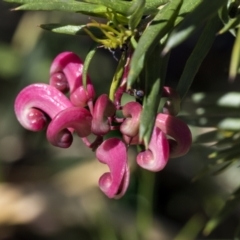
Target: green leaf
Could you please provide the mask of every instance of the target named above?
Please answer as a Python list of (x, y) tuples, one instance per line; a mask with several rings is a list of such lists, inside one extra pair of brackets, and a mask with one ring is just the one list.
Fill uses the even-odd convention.
[[(86, 57), (84, 62), (83, 69), (82, 82), (85, 90), (86, 88), (87, 90), (87, 75), (90, 63), (93, 57), (97, 50), (97, 48), (98, 47), (94, 46), (94, 48), (88, 52), (87, 56)], [(97, 44), (93, 44), (95, 45)]]
[(151, 138), (152, 132), (154, 126), (158, 108), (161, 97), (161, 93), (164, 83), (163, 79), (160, 78), (161, 74), (161, 65), (163, 60), (160, 54), (162, 50), (162, 46), (159, 44), (155, 47), (154, 52), (146, 63), (145, 74), (145, 94), (143, 104), (143, 109), (141, 115), (140, 121), (139, 136), (140, 139), (144, 139), (143, 140), (147, 149), (147, 147), (149, 142)]
[(181, 24), (178, 25), (173, 31), (170, 35), (168, 41), (164, 50), (164, 54), (165, 53), (169, 51), (187, 39), (192, 33), (198, 29), (202, 25), (199, 23), (203, 23), (206, 21), (210, 18), (217, 14), (219, 8), (220, 8), (225, 4), (227, 4), (227, 0), (218, 0), (216, 1), (202, 0), (202, 2), (192, 11), (185, 17)]
[(231, 19), (227, 22), (229, 23), (226, 23), (224, 27), (218, 32), (218, 34), (222, 34), (226, 32), (236, 28), (239, 27), (240, 21), (240, 16), (236, 17), (238, 18)]
[(129, 20), (129, 27), (132, 31), (133, 30), (136, 28), (140, 21), (142, 17), (144, 12), (144, 8), (146, 1), (144, 0), (135, 0), (129, 10), (128, 13), (130, 15)]
[(240, 66), (240, 29), (238, 29), (237, 34), (232, 51), (230, 63), (229, 80), (232, 81), (234, 81), (237, 75), (239, 66)]
[(202, 62), (209, 51), (216, 37), (216, 33), (220, 27), (221, 26), (221, 22), (219, 20), (217, 16), (216, 16), (211, 19), (210, 19), (208, 24), (205, 27), (194, 49), (188, 59), (186, 63), (182, 74), (177, 87), (177, 91), (182, 99), (185, 97), (195, 77)]
[[(88, 34), (83, 30), (86, 25), (74, 25), (56, 24), (41, 24), (40, 26), (42, 29), (50, 31), (56, 33), (74, 35), (87, 35), (88, 37)], [(97, 28), (89, 26), (88, 25), (88, 30), (90, 30), (97, 38), (101, 38), (103, 35), (101, 31)]]
[(78, 25), (73, 25), (55, 24), (41, 24), (40, 27), (45, 30), (52, 31), (50, 32), (65, 34), (74, 35), (85, 34), (86, 36), (86, 32), (84, 31), (83, 30), (84, 27), (86, 27), (86, 25), (82, 25), (76, 26)]
[[(128, 16), (132, 14), (130, 10), (130, 13), (129, 10), (136, 1), (136, 4), (138, 0), (132, 1), (124, 1), (106, 0), (84, 0), (84, 2), (85, 2), (102, 5), (115, 11), (124, 15), (124, 16)], [(144, 10), (144, 15), (153, 14), (151, 13), (155, 13), (159, 10), (157, 8), (169, 2), (171, 0), (146, 0), (146, 2)]]
[(129, 2), (120, 1), (112, 0), (84, 0), (84, 2), (95, 4), (101, 5), (111, 9), (118, 13), (123, 14), (125, 16), (126, 16), (129, 9), (131, 3)]
[(119, 86), (123, 75), (124, 70), (124, 66), (126, 63), (126, 54), (123, 52), (119, 61), (117, 68), (113, 77), (113, 78), (110, 88), (109, 96), (110, 100), (114, 101), (114, 99), (115, 93)]
[(13, 9), (14, 10), (36, 10), (55, 11), (59, 11), (74, 12), (78, 12), (91, 15), (91, 14), (95, 15), (99, 15), (103, 14), (107, 11), (106, 7), (102, 6), (96, 5), (80, 2), (70, 1), (72, 2), (65, 2), (59, 1), (61, 0), (46, 3), (46, 1), (45, 0), (41, 1), (27, 3)]
[(184, 20), (186, 16), (199, 6), (200, 3), (204, 1), (205, 0), (184, 0), (180, 10), (179, 13), (179, 14), (175, 22), (175, 26), (179, 24), (182, 20)]
[[(6, 2), (16, 3), (20, 4), (35, 3), (36, 3), (36, 0), (3, 0)], [(50, 3), (49, 2), (49, 0), (40, 0), (40, 2)], [(60, 0), (51, 0), (51, 2), (60, 2)], [(74, 0), (69, 0), (72, 2), (74, 2)]]
[(175, 0), (177, 1), (172, 1), (165, 6), (165, 7), (160, 10), (153, 20), (151, 24), (144, 32), (140, 38), (131, 60), (130, 67), (130, 71), (128, 77), (128, 88), (133, 85), (143, 68), (143, 63), (146, 55), (151, 53), (151, 52), (161, 39), (166, 35), (168, 31), (170, 31), (178, 14), (180, 8), (182, 4), (182, 0)]

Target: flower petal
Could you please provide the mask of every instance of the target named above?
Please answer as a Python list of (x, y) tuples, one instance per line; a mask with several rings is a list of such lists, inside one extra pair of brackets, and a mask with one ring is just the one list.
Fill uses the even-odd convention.
[(114, 115), (116, 110), (115, 106), (111, 100), (110, 100), (106, 94), (101, 94), (103, 95), (99, 96), (95, 103), (93, 111), (92, 130), (93, 133), (97, 135), (104, 135), (109, 132), (110, 128), (110, 123), (109, 125), (108, 117), (110, 117)]
[(15, 112), (18, 120), (24, 128), (34, 131), (42, 130), (45, 126), (46, 120), (45, 112), (51, 119), (58, 113), (62, 110), (72, 106), (72, 104), (65, 95), (63, 95), (60, 91), (53, 87), (49, 85), (45, 84), (32, 84), (23, 89), (18, 95), (15, 101)]
[(192, 137), (191, 132), (186, 123), (175, 117), (167, 114), (163, 114), (161, 113), (157, 115), (155, 123), (155, 126), (162, 130), (165, 134), (169, 135), (169, 136), (174, 139), (169, 139), (170, 151), (170, 157), (173, 158), (179, 157), (186, 154), (189, 150), (191, 146), (192, 142)]
[(91, 123), (92, 117), (90, 113), (87, 109), (78, 107), (70, 107), (60, 112), (53, 118), (47, 129), (47, 137), (50, 143), (54, 145), (59, 147), (66, 148), (70, 146), (72, 142), (72, 139), (71, 132), (67, 129), (70, 128), (74, 129), (81, 138), (88, 136), (91, 132)]
[(149, 144), (148, 149), (144, 151), (139, 153), (137, 156), (137, 163), (143, 168), (154, 172), (159, 171), (163, 169), (167, 163), (169, 158), (169, 144), (167, 139), (165, 135), (159, 128), (155, 127), (152, 134), (151, 140)]
[(130, 102), (126, 104), (125, 104), (122, 109), (123, 116), (126, 117), (126, 118), (120, 127), (120, 131), (123, 132), (121, 133), (130, 137), (133, 137), (137, 135), (139, 130), (140, 118), (142, 107), (138, 102)]
[(107, 164), (110, 170), (110, 173), (105, 173), (100, 177), (99, 182), (99, 186), (102, 191), (110, 198), (119, 198), (124, 195), (127, 189), (129, 182), (129, 171), (127, 163), (127, 150), (126, 146), (120, 139), (116, 138), (111, 138), (106, 140), (100, 145), (96, 151), (96, 156), (101, 163)]

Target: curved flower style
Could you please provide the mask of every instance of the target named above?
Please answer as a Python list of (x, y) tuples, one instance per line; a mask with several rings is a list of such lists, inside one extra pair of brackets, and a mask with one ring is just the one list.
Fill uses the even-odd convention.
[(91, 123), (92, 117), (89, 111), (84, 108), (72, 107), (70, 107), (58, 113), (52, 120), (47, 129), (47, 138), (52, 145), (57, 146), (63, 148), (67, 148), (71, 145), (72, 141), (72, 137), (71, 132), (67, 129), (72, 128), (73, 128), (81, 138), (86, 137), (91, 134)]
[(163, 169), (167, 163), (169, 158), (169, 148), (168, 141), (165, 134), (159, 129), (160, 128), (155, 127), (147, 150), (140, 152), (137, 156), (137, 163), (143, 168), (154, 172), (159, 171)]
[(87, 79), (87, 85), (85, 91), (82, 81), (83, 63), (79, 57), (75, 53), (69, 52), (63, 52), (54, 59), (50, 69), (50, 84), (63, 91), (64, 93), (69, 87), (70, 93), (70, 99), (74, 106), (84, 107), (90, 102), (92, 102), (95, 96), (95, 91), (93, 86), (88, 76)]
[(110, 198), (119, 198), (124, 195), (126, 191), (129, 184), (129, 169), (127, 163), (127, 150), (125, 145), (120, 139), (116, 138), (111, 138), (106, 140), (100, 145), (96, 151), (96, 156), (101, 163), (107, 164), (110, 170), (110, 173), (105, 173), (100, 177), (99, 182), (99, 186), (102, 191)]
[(34, 84), (30, 85), (22, 90), (18, 95), (15, 101), (15, 112), (18, 120), (22, 126), (29, 130), (34, 131), (39, 131), (43, 129), (46, 125), (47, 119), (45, 113), (51, 118), (55, 117), (58, 112), (67, 108), (72, 107), (72, 103), (68, 100), (66, 96), (62, 94), (59, 90), (49, 85), (40, 83), (42, 84)]
[[(148, 146), (144, 146), (144, 142), (139, 140), (139, 132), (140, 118), (142, 110), (142, 105), (138, 102), (133, 101), (121, 106), (121, 99), (123, 94), (127, 93), (134, 96), (139, 101), (144, 95), (143, 90), (130, 89), (126, 89), (126, 81), (129, 68), (128, 64), (126, 64), (121, 84), (115, 93), (111, 92), (112, 102), (106, 94), (100, 95), (94, 103), (95, 91), (93, 86), (89, 78), (87, 80), (87, 85), (85, 90), (82, 81), (82, 76), (83, 64), (80, 58), (75, 54), (71, 52), (65, 52), (58, 55), (54, 60), (51, 66), (50, 73), (50, 85), (44, 84), (33, 84), (23, 89), (18, 95), (15, 102), (15, 112), (20, 123), (26, 128), (33, 131), (38, 131), (43, 129), (47, 125), (47, 121), (50, 117), (50, 122), (47, 128), (47, 138), (50, 143), (57, 147), (66, 148), (70, 146), (73, 140), (72, 133), (75, 131), (85, 144), (94, 151), (96, 150), (96, 157), (100, 162), (108, 165), (110, 171), (102, 175), (99, 180), (99, 188), (110, 198), (121, 198), (125, 193), (129, 183), (129, 172), (127, 151), (128, 145), (143, 145), (146, 149), (138, 154), (136, 158), (137, 164), (143, 168), (154, 172), (162, 170), (166, 165), (169, 159), (178, 157), (187, 153), (191, 145), (192, 140), (191, 133), (187, 125), (174, 116), (179, 112), (180, 103), (180, 99), (176, 91), (168, 87), (164, 87), (162, 96), (168, 98), (163, 109), (163, 113), (159, 113), (156, 117), (154, 129)], [(118, 130), (121, 135), (121, 139), (117, 138), (109, 138), (105, 141), (106, 135), (112, 130)], [(88, 141), (88, 136), (92, 133), (96, 135), (96, 139), (92, 142)], [(122, 111), (122, 117), (116, 117), (116, 111)], [(70, 91), (70, 100), (63, 94)]]
[(158, 114), (155, 122), (155, 126), (162, 130), (165, 134), (169, 135), (172, 139), (168, 139), (169, 144), (170, 148), (170, 158), (174, 158), (179, 157), (184, 155), (189, 151), (192, 141), (192, 136), (190, 131), (188, 127), (184, 122), (177, 118), (173, 116), (165, 114)]

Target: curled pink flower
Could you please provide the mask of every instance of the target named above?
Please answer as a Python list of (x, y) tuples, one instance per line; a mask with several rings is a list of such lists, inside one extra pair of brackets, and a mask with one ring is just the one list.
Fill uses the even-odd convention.
[(95, 96), (95, 91), (93, 86), (88, 76), (87, 79), (87, 83), (86, 90), (84, 89), (82, 81), (83, 62), (81, 60), (77, 55), (71, 52), (63, 52), (54, 59), (50, 69), (50, 84), (64, 91), (69, 87), (70, 91), (70, 99), (72, 103), (76, 106), (84, 107), (90, 102), (92, 101)]
[(52, 119), (58, 113), (63, 110), (67, 108), (72, 106), (72, 104), (65, 95), (63, 95), (60, 91), (53, 87), (49, 85), (45, 84), (32, 84), (23, 89), (18, 95), (15, 101), (15, 112), (18, 120), (22, 126), (29, 130), (36, 131), (40, 131), (45, 127), (47, 119), (45, 113)]
[(99, 182), (99, 186), (102, 191), (110, 198), (118, 198), (122, 197), (125, 193), (129, 184), (129, 169), (127, 163), (127, 150), (125, 145), (120, 139), (116, 138), (111, 138), (104, 141), (98, 148), (96, 152), (96, 156), (101, 163), (107, 164), (110, 170), (110, 173), (105, 173), (100, 177)]
[(124, 122), (122, 123), (120, 127), (120, 131), (123, 132), (121, 133), (130, 137), (133, 137), (137, 135), (139, 130), (140, 118), (142, 107), (138, 102), (130, 102), (126, 104), (125, 104), (122, 109), (122, 113), (125, 118)]
[(87, 137), (91, 132), (91, 123), (92, 117), (90, 113), (87, 109), (78, 107), (70, 107), (58, 113), (52, 120), (47, 129), (47, 138), (52, 145), (57, 146), (62, 148), (66, 148), (70, 146), (72, 142), (72, 137), (71, 132), (67, 129), (74, 129), (80, 138)]
[(169, 144), (165, 134), (158, 128), (154, 127), (151, 139), (147, 150), (140, 152), (137, 156), (137, 163), (143, 168), (154, 172), (159, 171), (163, 169), (167, 163), (169, 158)]
[(168, 140), (170, 147), (170, 157), (173, 158), (179, 157), (186, 154), (189, 150), (191, 146), (192, 142), (192, 136), (190, 130), (186, 124), (184, 122), (177, 118), (173, 116), (165, 114), (158, 114), (155, 122), (155, 126), (162, 130), (165, 134), (169, 135), (172, 139), (168, 139)]
[(92, 128), (92, 132), (97, 135), (104, 135), (109, 132), (110, 128), (109, 117), (112, 117), (115, 113), (116, 109), (114, 104), (113, 103), (106, 94), (102, 94), (104, 95), (99, 96), (94, 105), (93, 113)]

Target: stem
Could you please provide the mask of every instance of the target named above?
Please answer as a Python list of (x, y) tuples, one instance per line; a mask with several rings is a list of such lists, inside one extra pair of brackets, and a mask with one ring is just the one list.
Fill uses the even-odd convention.
[(152, 205), (153, 201), (155, 177), (155, 173), (147, 171), (143, 169), (140, 169), (140, 175), (139, 180), (140, 178), (140, 183), (138, 189), (138, 196), (139, 194), (137, 205), (137, 218), (136, 220), (137, 230), (140, 235), (141, 239), (148, 239), (148, 235), (152, 225), (153, 219)]

